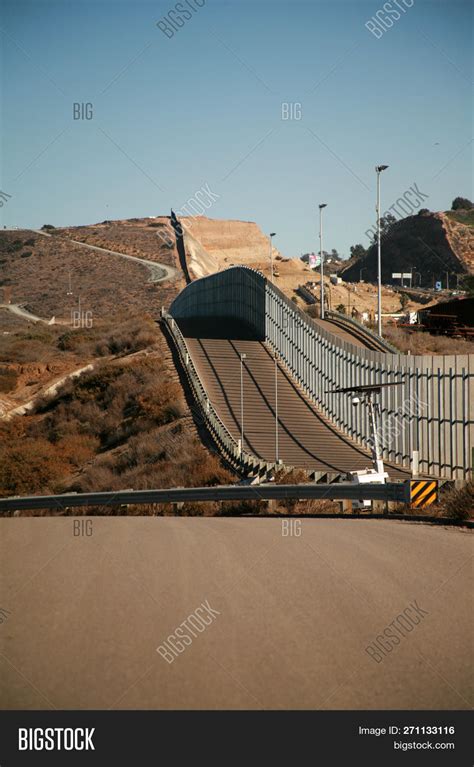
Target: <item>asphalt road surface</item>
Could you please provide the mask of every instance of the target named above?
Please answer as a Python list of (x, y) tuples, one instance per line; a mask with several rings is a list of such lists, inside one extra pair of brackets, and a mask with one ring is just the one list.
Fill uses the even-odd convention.
[[(165, 518), (51, 518), (0, 519), (0, 708), (63, 709), (301, 708), (322, 709), (468, 709), (474, 703), (472, 669), (472, 533), (466, 530), (396, 521), (305, 519), (285, 537), (281, 519)], [(365, 649), (414, 602), (423, 613), (417, 624), (378, 663)], [(212, 619), (171, 662), (155, 651), (183, 622), (188, 632), (189, 618), (203, 603), (212, 609)], [(73, 536), (75, 527), (92, 522), (92, 535)]]

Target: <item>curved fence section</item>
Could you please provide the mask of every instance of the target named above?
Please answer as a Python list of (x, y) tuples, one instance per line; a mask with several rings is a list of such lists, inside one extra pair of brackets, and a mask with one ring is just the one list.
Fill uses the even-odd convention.
[(170, 312), (175, 319), (190, 319), (194, 320), (209, 319), (214, 320), (216, 329), (221, 320), (237, 320), (251, 329), (256, 339), (265, 341), (265, 313), (266, 303), (265, 278), (258, 272), (248, 268), (233, 267), (229, 269), (194, 281), (178, 295), (171, 305)]
[(373, 351), (336, 338), (333, 334), (318, 326), (286, 296), (260, 273), (247, 267), (233, 267), (196, 281), (187, 286), (171, 305), (170, 314), (176, 319), (214, 318), (217, 326), (221, 318), (236, 320), (252, 327), (256, 339), (265, 340), (283, 363), (306, 394), (326, 417), (344, 433), (365, 447), (370, 446), (371, 435), (368, 414), (363, 406), (353, 407), (351, 395), (335, 393), (333, 389), (375, 383), (393, 383), (397, 385), (383, 389), (380, 399), (380, 437), (384, 459), (421, 474), (430, 474), (451, 479), (466, 479), (471, 471), (474, 446), (474, 355), (423, 356)]
[(380, 337), (374, 332), (351, 317), (332, 310), (326, 310), (325, 317), (330, 320), (332, 319), (349, 330), (353, 329), (362, 337), (372, 342), (383, 351), (387, 353), (398, 354), (398, 350), (386, 340)]
[[(205, 426), (222, 454), (233, 468), (248, 476), (258, 478), (266, 478), (274, 474), (279, 469), (292, 470), (293, 466), (272, 463), (262, 460), (250, 452), (241, 449), (240, 440), (236, 441), (220, 418), (212, 404), (194, 366), (184, 338), (175, 319), (163, 309), (161, 313), (161, 318), (168, 330), (179, 356), (181, 365), (191, 389), (196, 407), (194, 414), (198, 421)], [(340, 479), (342, 475), (324, 472), (311, 472), (310, 476), (317, 482), (328, 481), (334, 482)]]

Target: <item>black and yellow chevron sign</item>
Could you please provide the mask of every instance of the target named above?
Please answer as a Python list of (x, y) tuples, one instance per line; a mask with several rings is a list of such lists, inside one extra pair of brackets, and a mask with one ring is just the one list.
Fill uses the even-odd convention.
[(412, 480), (410, 483), (410, 502), (412, 507), (419, 508), (427, 507), (437, 500), (438, 494), (438, 482), (435, 480)]

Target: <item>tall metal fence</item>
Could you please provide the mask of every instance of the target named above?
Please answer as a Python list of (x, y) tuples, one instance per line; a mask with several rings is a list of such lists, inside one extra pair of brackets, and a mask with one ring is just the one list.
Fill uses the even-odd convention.
[(466, 479), (471, 475), (474, 446), (474, 355), (412, 355), (384, 353), (362, 348), (339, 338), (316, 324), (274, 285), (258, 272), (246, 267), (232, 267), (226, 270), (195, 281), (186, 287), (173, 303), (169, 311), (176, 320), (203, 317), (226, 318), (240, 321), (253, 328), (256, 338), (264, 339), (287, 367), (306, 394), (326, 417), (343, 432), (364, 446), (369, 447), (371, 436), (368, 414), (363, 406), (353, 407), (351, 395), (334, 393), (332, 389), (374, 383), (395, 383), (400, 385), (384, 388), (380, 397), (380, 437), (384, 458), (407, 468), (417, 464), (419, 474), (431, 474), (450, 479)]

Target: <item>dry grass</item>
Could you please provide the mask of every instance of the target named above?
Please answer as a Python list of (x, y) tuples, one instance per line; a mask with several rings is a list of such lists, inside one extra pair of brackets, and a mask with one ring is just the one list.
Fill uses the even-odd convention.
[(175, 236), (168, 217), (163, 216), (153, 220), (143, 219), (112, 221), (100, 224), (78, 227), (63, 228), (55, 231), (60, 235), (96, 246), (172, 266), (178, 266), (176, 253)]
[[(289, 513), (299, 515), (321, 513), (340, 513), (340, 505), (336, 502), (324, 499), (311, 499), (307, 500), (289, 499), (284, 501), (280, 501), (278, 505), (277, 513), (284, 514)], [(306, 484), (311, 482), (305, 471), (301, 469), (293, 469), (289, 471), (283, 469), (276, 472), (275, 477), (276, 484)]]
[[(12, 304), (24, 304), (26, 309), (44, 319), (55, 316), (56, 320), (70, 324), (76, 311), (88, 312), (93, 324), (103, 321), (111, 322), (125, 311), (157, 314), (162, 305), (168, 305), (184, 285), (179, 279), (157, 283), (149, 283), (150, 271), (142, 264), (105, 253), (90, 250), (72, 243), (66, 233), (48, 237), (33, 235), (25, 230), (16, 232), (0, 232), (0, 303), (7, 301), (7, 292)], [(154, 253), (129, 253), (126, 232), (121, 247), (110, 248), (131, 255), (144, 255), (147, 259), (176, 265), (175, 253), (167, 248), (164, 253), (157, 244), (156, 233), (152, 242)], [(90, 233), (77, 238), (100, 245)], [(116, 236), (120, 241), (121, 233), (126, 227), (116, 226)], [(117, 244), (113, 242), (103, 242), (105, 247)]]
[(426, 332), (418, 331), (411, 332), (394, 326), (386, 326), (384, 329), (384, 338), (400, 350), (405, 353), (409, 352), (416, 355), (439, 355), (470, 354), (474, 353), (474, 342), (466, 341), (459, 338), (452, 338), (441, 335), (432, 335)]
[(469, 482), (459, 489), (447, 489), (441, 488), (438, 503), (424, 508), (417, 509), (405, 504), (399, 504), (392, 510), (396, 513), (410, 515), (445, 518), (462, 522), (474, 518), (474, 482)]
[(440, 502), (432, 508), (431, 512), (439, 516), (462, 521), (474, 518), (474, 483), (470, 482), (459, 489), (454, 489), (440, 494)]
[[(233, 477), (200, 442), (182, 392), (171, 365), (169, 351), (162, 335), (154, 329), (155, 352), (149, 355), (101, 362), (95, 369), (65, 383), (53, 397), (40, 399), (33, 414), (0, 423), (0, 495), (41, 494), (51, 492), (134, 489), (224, 484), (233, 481)], [(111, 343), (127, 349), (140, 338), (133, 323), (129, 329), (105, 339), (109, 349)]]

